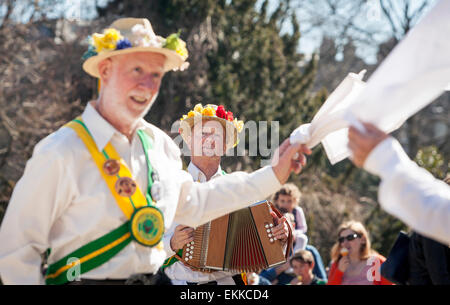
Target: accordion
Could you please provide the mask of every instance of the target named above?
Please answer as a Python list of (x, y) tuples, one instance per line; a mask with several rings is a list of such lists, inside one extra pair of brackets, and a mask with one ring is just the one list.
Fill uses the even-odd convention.
[(271, 233), (271, 229), (274, 225), (273, 217), (269, 211), (273, 210), (280, 218), (282, 216), (276, 208), (268, 201), (262, 201), (248, 207), (223, 216), (198, 227), (194, 231), (194, 240), (184, 246), (181, 261), (195, 270), (208, 271), (257, 272), (286, 262), (289, 246), (292, 242), (292, 233), (289, 224), (288, 248), (279, 240), (274, 239)]

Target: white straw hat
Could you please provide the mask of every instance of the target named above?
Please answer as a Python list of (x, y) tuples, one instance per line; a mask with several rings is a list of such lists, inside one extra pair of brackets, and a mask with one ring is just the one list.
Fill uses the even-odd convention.
[(142, 18), (122, 18), (117, 20), (104, 30), (102, 34), (96, 33), (92, 35), (88, 51), (82, 57), (87, 60), (83, 63), (83, 69), (92, 76), (99, 78), (98, 63), (107, 58), (117, 55), (135, 52), (152, 52), (162, 54), (166, 57), (165, 67), (165, 71), (176, 70), (182, 70), (188, 66), (186, 59), (188, 55), (185, 42), (180, 39), (178, 34), (172, 34), (165, 38), (156, 35), (148, 19)]

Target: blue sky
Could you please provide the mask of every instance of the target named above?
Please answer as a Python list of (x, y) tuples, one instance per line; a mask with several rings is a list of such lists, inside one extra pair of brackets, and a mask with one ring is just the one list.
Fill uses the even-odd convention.
[[(364, 59), (368, 64), (372, 64), (376, 62), (376, 56), (378, 49), (378, 44), (388, 40), (392, 34), (388, 21), (383, 14), (378, 0), (368, 0), (354, 20), (355, 24), (362, 29), (375, 32), (374, 39), (370, 44), (354, 42), (357, 48), (357, 55)], [(318, 49), (324, 36), (336, 37), (340, 28), (336, 24), (332, 18), (325, 18), (327, 23), (322, 27), (311, 27), (309, 20), (314, 16), (306, 9), (296, 9), (296, 14), (300, 24), (300, 29), (302, 33), (299, 46), (299, 51), (306, 54), (310, 54)], [(329, 7), (325, 5), (323, 0), (315, 0), (316, 10), (312, 13), (325, 17), (329, 14)], [(340, 16), (345, 16), (355, 1), (349, 0), (341, 3), (346, 4), (336, 9)], [(281, 0), (269, 0), (268, 11), (273, 12), (279, 5)], [(413, 11), (422, 4), (424, 0), (409, 0)], [(293, 28), (287, 23), (283, 26), (282, 31), (289, 31)], [(438, 0), (429, 0), (430, 4), (425, 12), (431, 8)], [(301, 4), (309, 1), (296, 0), (291, 2)], [(395, 0), (393, 3), (399, 5), (405, 0)], [(257, 4), (258, 9), (264, 0), (259, 0)], [(338, 41), (338, 43), (345, 43), (345, 41)], [(395, 9), (399, 11), (398, 5)], [(307, 31), (302, 31), (302, 29), (307, 29)], [(356, 37), (359, 33), (354, 33)]]

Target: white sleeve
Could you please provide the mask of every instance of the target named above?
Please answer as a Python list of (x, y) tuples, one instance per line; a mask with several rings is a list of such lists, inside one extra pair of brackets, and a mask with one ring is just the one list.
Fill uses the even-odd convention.
[(450, 244), (450, 186), (443, 182), (435, 178), (427, 171), (419, 166), (408, 158), (398, 141), (391, 137), (388, 137), (373, 150), (368, 157), (364, 165), (365, 169), (374, 174), (380, 176), (382, 180), (379, 189), (379, 201), (382, 207), (389, 213), (397, 217), (413, 228), (416, 231), (426, 236), (446, 244)]
[(56, 153), (47, 151), (35, 155), (28, 161), (22, 178), (18, 181), (15, 187), (0, 229), (0, 275), (4, 284), (45, 284), (41, 271), (41, 254), (51, 247), (49, 240), (49, 233), (55, 220), (70, 200), (70, 185), (66, 165)]
[(251, 173), (240, 172), (236, 172), (213, 179), (205, 183), (198, 183), (190, 181), (186, 181), (182, 186), (178, 206), (175, 217), (175, 222), (187, 225), (191, 227), (195, 227), (226, 214), (247, 206), (253, 203), (263, 200), (281, 188), (281, 184), (273, 171), (272, 167), (268, 166)]
[(296, 225), (295, 236), (299, 236), (302, 234), (306, 234), (307, 230), (307, 224), (305, 216), (302, 208), (300, 207), (296, 207), (294, 210), (297, 216), (296, 217), (297, 222), (298, 220), (298, 224), (296, 221)]
[(174, 255), (175, 253), (172, 249), (170, 245), (170, 243), (171, 239), (174, 234), (175, 230), (175, 227), (178, 225), (175, 223), (173, 223), (170, 228), (170, 229), (165, 232), (162, 240), (165, 252), (166, 252), (166, 258), (168, 258)]

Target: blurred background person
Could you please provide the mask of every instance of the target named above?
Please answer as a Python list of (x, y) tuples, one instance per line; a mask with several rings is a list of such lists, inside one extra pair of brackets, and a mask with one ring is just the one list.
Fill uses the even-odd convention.
[(311, 252), (307, 250), (300, 250), (294, 254), (290, 259), (290, 264), (296, 276), (290, 283), (292, 285), (325, 285), (327, 280), (317, 277), (313, 272), (315, 265), (315, 261), (313, 256)]
[(328, 285), (390, 285), (392, 283), (382, 277), (380, 271), (381, 264), (387, 259), (371, 248), (371, 244), (368, 233), (362, 223), (357, 221), (352, 220), (342, 224), (338, 229), (338, 239), (332, 248), (331, 253), (332, 263), (329, 274), (328, 281)]
[(293, 216), (293, 221), (294, 227), (293, 234), (295, 242), (295, 246), (294, 251), (299, 250), (305, 249), (308, 239), (306, 234), (307, 230), (307, 225), (305, 217), (303, 210), (299, 205), (301, 193), (297, 186), (292, 183), (287, 183), (282, 186), (282, 188), (273, 195), (272, 200), (275, 206), (279, 209), (282, 214), (291, 213)]

